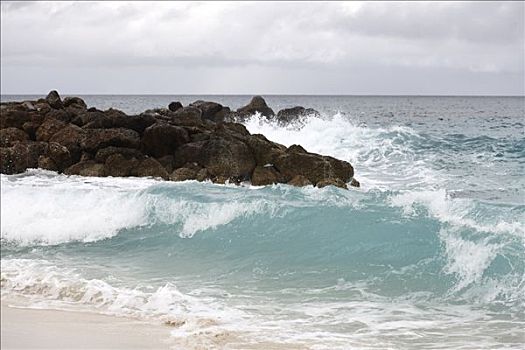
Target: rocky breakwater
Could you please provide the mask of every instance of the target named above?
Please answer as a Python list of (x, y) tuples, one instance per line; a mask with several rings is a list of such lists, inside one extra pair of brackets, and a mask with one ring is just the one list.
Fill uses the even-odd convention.
[[(242, 124), (233, 122), (257, 111), (269, 117), (276, 116), (261, 97), (255, 97), (250, 104), (235, 111), (214, 102), (197, 101), (185, 107), (179, 102), (170, 103), (168, 107), (146, 111), (138, 115), (127, 115), (121, 111), (111, 108), (105, 111), (87, 107), (86, 103), (79, 97), (67, 97), (62, 100), (57, 91), (51, 91), (46, 98), (35, 101), (5, 102), (0, 105), (0, 172), (6, 174), (22, 173), (29, 168), (41, 168), (71, 175), (94, 176), (149, 176), (175, 181), (191, 180), (238, 183), (249, 181), (254, 185), (285, 183), (296, 186), (314, 185), (320, 187), (332, 185), (346, 189), (347, 185), (360, 186), (355, 179), (353, 167), (348, 162), (308, 152), (298, 144), (288, 147), (272, 142), (260, 134), (250, 134)], [(288, 119), (292, 112), (284, 113)]]

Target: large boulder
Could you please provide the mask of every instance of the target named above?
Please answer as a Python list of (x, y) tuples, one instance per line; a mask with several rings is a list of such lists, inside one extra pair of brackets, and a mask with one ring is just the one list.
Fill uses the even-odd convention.
[(64, 108), (65, 107), (75, 106), (78, 108), (83, 109), (87, 109), (87, 106), (84, 100), (79, 97), (65, 97), (63, 101)]
[(187, 167), (183, 167), (177, 169), (173, 171), (169, 178), (170, 178), (171, 181), (181, 181), (192, 180), (196, 179), (198, 173), (200, 169), (191, 168)]
[(161, 178), (166, 180), (170, 177), (166, 170), (155, 158), (148, 157), (141, 160), (136, 167), (132, 169), (131, 174), (132, 176)]
[(267, 117), (271, 117), (275, 115), (274, 111), (267, 105), (265, 100), (260, 96), (254, 96), (248, 105), (237, 109), (237, 113), (243, 116), (247, 116), (255, 114), (257, 112), (261, 113), (261, 115)]
[(201, 117), (204, 119), (215, 121), (215, 117), (218, 113), (222, 111), (223, 107), (222, 105), (218, 103), (200, 100), (199, 100), (190, 104), (191, 107), (195, 107), (199, 109), (202, 113)]
[(10, 128), (0, 129), (0, 147), (8, 147), (12, 146), (15, 142), (20, 141), (22, 142), (28, 140), (29, 138), (28, 134), (22, 130), (12, 127), (8, 127)]
[(91, 108), (87, 110), (80, 113), (71, 120), (72, 123), (76, 125), (81, 127), (88, 124), (92, 122), (96, 122), (99, 119), (108, 119), (104, 114), (103, 112), (98, 110), (94, 108)]
[(283, 182), (283, 176), (272, 166), (257, 166), (254, 170), (251, 177), (251, 181), (252, 185), (258, 186), (269, 185)]
[(92, 153), (96, 153), (97, 150), (110, 146), (134, 148), (138, 148), (140, 144), (140, 137), (137, 132), (129, 129), (121, 128), (111, 128), (109, 129), (87, 129), (85, 134), (80, 143), (81, 148), (86, 151)]
[(50, 157), (45, 155), (41, 155), (38, 159), (38, 168), (48, 170), (54, 171), (58, 171), (58, 168), (56, 164)]
[(176, 111), (179, 109), (183, 108), (182, 104), (181, 103), (177, 101), (178, 102), (173, 101), (175, 102), (171, 102), (168, 106), (169, 111), (175, 112)]
[(145, 153), (152, 155), (155, 157), (160, 157), (174, 154), (176, 148), (179, 146), (189, 142), (190, 140), (188, 133), (184, 128), (166, 123), (155, 123), (147, 128), (144, 132), (142, 140), (142, 147)]
[(35, 142), (29, 141), (24, 143), (20, 142), (15, 142), (14, 146), (0, 148), (0, 172), (6, 174), (14, 174), (23, 172), (29, 168), (38, 168), (38, 161), (39, 157), (47, 152), (47, 144), (43, 142)]
[(31, 121), (32, 116), (29, 112), (21, 110), (11, 109), (2, 109), (0, 112), (0, 128), (14, 127), (21, 129), (24, 123)]
[(47, 102), (52, 108), (59, 109), (63, 108), (63, 103), (57, 91), (55, 90), (53, 90), (49, 92), (45, 100), (47, 101)]
[(109, 156), (105, 159), (105, 171), (107, 176), (124, 177), (132, 175), (134, 169), (136, 169), (139, 165), (140, 161), (133, 157), (129, 158), (119, 153), (116, 153)]
[(295, 106), (297, 107), (288, 108), (280, 110), (277, 114), (276, 118), (279, 123), (283, 125), (295, 122), (300, 121), (307, 117), (320, 117), (320, 113), (312, 108), (305, 108), (301, 106)]
[(52, 109), (47, 113), (45, 115), (46, 118), (50, 118), (65, 122), (65, 123), (69, 123), (74, 116), (75, 118), (75, 116), (72, 112), (64, 110), (65, 109)]
[(117, 115), (110, 117), (111, 122), (113, 127), (118, 127), (130, 129), (135, 131), (141, 134), (143, 133), (145, 129), (154, 124), (158, 120), (154, 116), (147, 114), (142, 114), (138, 115), (134, 115), (130, 116), (124, 115)]
[(29, 137), (29, 139), (33, 140), (34, 142), (36, 139), (36, 132), (40, 124), (39, 124), (32, 122), (27, 122), (23, 124), (22, 128), (24, 131)]
[(137, 159), (141, 159), (145, 157), (139, 150), (131, 148), (119, 147), (110, 146), (110, 147), (105, 148), (98, 150), (94, 158), (98, 162), (105, 163), (108, 157), (115, 155), (119, 155), (126, 159), (130, 159), (134, 158)]
[(36, 132), (36, 141), (49, 141), (53, 135), (65, 127), (68, 124), (65, 122), (51, 117), (45, 119)]
[(286, 183), (289, 185), (297, 187), (302, 187), (312, 185), (312, 184), (308, 178), (302, 175), (296, 175), (289, 181)]
[(64, 146), (55, 142), (51, 142), (48, 144), (48, 148), (46, 156), (50, 158), (55, 165), (55, 169), (49, 169), (51, 170), (55, 170), (60, 172), (64, 170), (72, 164), (71, 156), (69, 150)]
[(61, 145), (66, 147), (69, 151), (71, 157), (74, 162), (79, 161), (82, 152), (80, 144), (81, 140), (85, 137), (86, 131), (81, 128), (73, 124), (69, 124), (54, 134), (49, 140), (51, 142), (55, 142)]
[(290, 181), (295, 175), (303, 175), (311, 182), (316, 185), (320, 180), (330, 179), (340, 179), (345, 183), (351, 180), (354, 174), (352, 166), (347, 162), (338, 160), (334, 158), (306, 152), (302, 147), (290, 147), (286, 152), (275, 159), (273, 163), (280, 173), (284, 176), (286, 181)]
[(317, 187), (322, 188), (328, 186), (333, 186), (345, 189), (348, 189), (346, 183), (340, 179), (327, 178), (320, 181), (316, 184)]
[(83, 161), (75, 164), (71, 166), (64, 171), (65, 174), (70, 175), (93, 176), (101, 177), (106, 176), (106, 173), (104, 164), (97, 163), (91, 159), (87, 161)]
[(171, 118), (171, 122), (176, 125), (193, 126), (202, 126), (202, 111), (198, 108), (191, 106), (187, 106), (189, 107), (184, 107), (180, 109), (173, 113)]
[(220, 176), (233, 179), (248, 179), (255, 168), (256, 162), (248, 146), (239, 140), (215, 137), (205, 141), (188, 143), (179, 147), (175, 153), (176, 167), (180, 167), (186, 163), (197, 163), (206, 168), (211, 177), (216, 177)]
[(269, 164), (273, 164), (274, 160), (285, 152), (286, 148), (285, 146), (269, 141), (267, 138), (260, 134), (255, 134), (248, 137), (244, 139), (246, 144), (247, 144), (255, 158), (257, 165), (262, 166)]

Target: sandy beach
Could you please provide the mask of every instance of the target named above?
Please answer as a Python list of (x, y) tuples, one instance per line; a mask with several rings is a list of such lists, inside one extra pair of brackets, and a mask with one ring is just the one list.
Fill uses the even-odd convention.
[(130, 319), (80, 312), (29, 309), (9, 307), (4, 301), (1, 306), (1, 346), (2, 350), (13, 349), (169, 349), (169, 328), (161, 325), (155, 325)]

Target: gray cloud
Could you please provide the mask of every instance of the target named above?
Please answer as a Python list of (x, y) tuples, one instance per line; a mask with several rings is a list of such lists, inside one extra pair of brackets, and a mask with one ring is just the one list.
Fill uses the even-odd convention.
[(1, 23), (2, 93), (32, 93), (54, 88), (73, 93), (274, 93), (405, 94), (525, 94), (524, 77), (525, 5), (518, 2), (392, 2), (308, 2), (302, 3), (240, 2), (156, 2), (3, 2), (1, 6)]

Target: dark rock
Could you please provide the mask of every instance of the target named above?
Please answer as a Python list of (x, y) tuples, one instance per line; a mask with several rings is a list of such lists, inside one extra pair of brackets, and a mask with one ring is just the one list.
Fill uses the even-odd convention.
[(106, 173), (104, 164), (97, 163), (91, 160), (80, 162), (71, 166), (64, 171), (65, 174), (70, 175), (93, 176), (101, 177), (106, 176)]
[(40, 125), (41, 124), (39, 124), (32, 122), (27, 122), (23, 124), (22, 128), (29, 137), (29, 139), (35, 141), (36, 139), (36, 131)]
[(190, 137), (191, 142), (195, 142), (207, 140), (210, 138), (210, 134), (208, 133), (194, 133), (196, 134), (191, 134)]
[(295, 144), (287, 148), (286, 151), (288, 153), (308, 153), (302, 146)]
[(25, 141), (29, 139), (29, 136), (23, 131), (19, 129), (12, 127), (8, 127), (10, 128), (0, 129), (0, 147), (8, 147), (13, 146), (14, 142), (21, 141), (21, 142)]
[(223, 108), (224, 107), (220, 104), (213, 102), (199, 100), (190, 104), (191, 107), (195, 107), (199, 109), (202, 113), (201, 118), (210, 120), (215, 121), (215, 115), (220, 112)]
[(38, 160), (40, 156), (46, 153), (47, 149), (47, 144), (43, 142), (35, 142), (29, 141), (24, 143), (20, 142), (15, 142), (14, 146), (0, 148), (0, 167), (1, 173), (8, 174), (14, 174), (23, 172), (29, 168), (34, 168), (38, 167)]
[(47, 102), (52, 108), (59, 109), (63, 108), (63, 104), (61, 99), (57, 91), (55, 90), (53, 90), (49, 92), (45, 100), (47, 101)]
[(94, 122), (98, 120), (99, 119), (108, 119), (104, 114), (102, 111), (97, 110), (93, 108), (91, 108), (79, 114), (71, 120), (71, 123), (81, 127), (92, 122)]
[(223, 176), (237, 178), (249, 178), (249, 177), (256, 165), (255, 159), (247, 145), (237, 140), (229, 140), (219, 138), (206, 141), (199, 158), (200, 162), (208, 171), (213, 176)]
[(10, 175), (11, 174), (15, 174), (23, 172), (27, 169), (27, 155), (28, 153), (27, 148), (24, 144), (20, 143), (16, 143), (13, 147), (0, 147), (0, 169), (1, 173)]
[(53, 135), (62, 129), (67, 125), (65, 122), (52, 118), (46, 118), (37, 130), (36, 133), (36, 141), (49, 141)]
[(164, 117), (168, 118), (171, 117), (172, 111), (166, 108), (156, 108), (152, 109), (149, 109), (140, 114), (146, 116), (151, 116), (155, 118)]
[(112, 127), (120, 127), (129, 129), (133, 130), (142, 134), (146, 128), (154, 124), (157, 120), (154, 116), (148, 115), (140, 114), (142, 115), (124, 116), (112, 117)]
[(286, 183), (289, 185), (290, 185), (298, 187), (302, 187), (312, 185), (312, 183), (305, 176), (301, 175), (295, 175), (291, 180)]
[(202, 126), (202, 114), (201, 110), (195, 107), (189, 106), (188, 107), (184, 107), (178, 110), (172, 114), (172, 120), (171, 118), (172, 123), (176, 125), (195, 126)]
[(70, 153), (68, 149), (64, 146), (55, 142), (50, 142), (48, 145), (47, 156), (53, 161), (55, 165), (55, 169), (53, 169), (61, 172), (71, 165), (72, 161)]
[(235, 139), (211, 138), (210, 140), (190, 143), (180, 146), (175, 153), (175, 160), (180, 166), (175, 167), (179, 167), (188, 162), (195, 162), (206, 168), (212, 177), (224, 176), (230, 178), (237, 178), (242, 179), (249, 178), (255, 167), (255, 160), (250, 150), (247, 145), (240, 141)]
[(196, 179), (197, 181), (201, 182), (206, 180), (209, 179), (209, 174), (207, 170), (208, 169), (203, 168), (197, 172)]
[(254, 170), (251, 177), (251, 181), (252, 185), (259, 186), (269, 185), (283, 182), (283, 178), (279, 172), (272, 166), (257, 166)]
[(165, 168), (168, 173), (169, 174), (170, 174), (174, 171), (175, 167), (174, 164), (175, 164), (173, 155), (167, 155), (156, 159), (164, 168)]
[(267, 105), (265, 100), (260, 96), (254, 96), (248, 105), (247, 105), (238, 109), (237, 108), (237, 112), (242, 115), (252, 115), (257, 112), (261, 113), (261, 115), (266, 117), (270, 117), (275, 115), (274, 111)]
[(31, 111), (37, 111), (36, 107), (35, 106), (32, 101), (24, 101), (22, 104), (22, 106), (26, 109), (24, 110)]
[(145, 152), (156, 157), (161, 157), (167, 155), (173, 155), (177, 147), (190, 141), (189, 135), (185, 129), (181, 127), (172, 125), (165, 123), (156, 123), (147, 128), (144, 132), (142, 140), (142, 145)]
[(141, 159), (145, 157), (139, 150), (130, 148), (110, 146), (102, 149), (98, 150), (94, 158), (97, 162), (101, 163), (105, 163), (108, 157), (115, 155), (119, 155), (126, 159), (133, 159), (131, 158)]
[(360, 182), (354, 178), (353, 178), (350, 183), (350, 186), (358, 188), (360, 187)]
[(109, 118), (127, 117), (127, 115), (122, 111), (114, 108), (110, 108), (105, 111), (104, 110), (104, 115), (105, 115)]
[(168, 109), (173, 112), (174, 112), (184, 107), (182, 105), (180, 102), (172, 102), (168, 105)]
[(181, 181), (192, 180), (196, 179), (198, 171), (198, 170), (193, 169), (184, 167), (183, 168), (179, 168), (172, 172), (170, 176), (170, 180), (175, 181)]
[(58, 171), (58, 168), (56, 164), (49, 156), (45, 156), (41, 155), (38, 159), (38, 168), (45, 169), (45, 170)]
[(133, 148), (138, 148), (140, 143), (140, 137), (137, 132), (129, 129), (121, 128), (112, 128), (108, 129), (87, 129), (85, 134), (80, 143), (82, 149), (95, 154), (97, 150), (111, 146)]
[(69, 150), (73, 162), (79, 161), (82, 153), (80, 145), (80, 141), (85, 137), (86, 131), (75, 125), (69, 124), (57, 132), (50, 138), (49, 142), (55, 142), (64, 146)]
[(221, 122), (232, 122), (235, 120), (234, 119), (230, 117), (231, 111), (229, 107), (222, 107), (222, 109), (215, 114), (214, 117), (214, 121), (218, 123)]
[(225, 130), (229, 131), (229, 133), (236, 133), (245, 136), (249, 136), (250, 134), (246, 127), (242, 124), (238, 123), (225, 122), (217, 125), (217, 129), (220, 126), (224, 127)]
[(76, 108), (84, 110), (87, 109), (87, 106), (83, 99), (82, 99), (79, 97), (65, 97), (63, 103), (64, 107), (68, 107), (72, 106)]
[(91, 154), (86, 152), (82, 152), (80, 158), (79, 162), (84, 162), (90, 160), (94, 160), (94, 156)]
[(117, 153), (111, 155), (106, 158), (105, 163), (105, 171), (107, 176), (124, 177), (132, 175), (134, 169), (138, 168), (140, 161), (135, 158), (128, 158), (121, 154)]
[(82, 127), (84, 129), (103, 129), (112, 128), (114, 125), (113, 121), (108, 117), (104, 115), (102, 115), (102, 116), (84, 124)]
[(310, 153), (288, 152), (277, 157), (273, 163), (280, 173), (284, 176), (286, 181), (290, 180), (296, 175), (302, 175), (308, 178), (314, 185), (320, 181), (328, 178), (339, 179), (346, 183), (353, 177), (353, 168), (348, 162), (340, 161), (334, 158), (319, 155)]
[(345, 189), (348, 189), (346, 183), (340, 179), (327, 178), (329, 179), (324, 179), (320, 181), (316, 184), (317, 187), (322, 188), (328, 186), (333, 186)]
[(48, 102), (44, 99), (40, 100), (42, 101), (39, 101), (35, 104), (34, 105), (36, 109), (40, 114), (44, 115), (48, 113), (51, 109), (51, 107)]
[(301, 106), (294, 107), (280, 110), (277, 115), (276, 118), (280, 124), (288, 124), (296, 121), (300, 121), (307, 117), (320, 117), (320, 113), (312, 108), (305, 108)]
[(21, 129), (24, 123), (31, 121), (31, 115), (28, 111), (24, 111), (9, 109), (11, 110), (2, 110), (0, 113), (0, 128), (15, 127)]
[(157, 178), (168, 179), (169, 175), (164, 167), (156, 160), (153, 158), (149, 157), (140, 161), (138, 165), (132, 170), (131, 175), (141, 177), (152, 177)]
[(268, 140), (263, 135), (259, 134), (255, 134), (245, 139), (245, 143), (247, 144), (255, 158), (257, 165), (263, 166), (269, 164), (273, 164), (274, 160), (278, 157), (283, 154), (286, 149), (286, 147)]
[(67, 123), (69, 123), (74, 116), (72, 113), (62, 109), (51, 109), (45, 116), (46, 118), (50, 118), (61, 121)]

